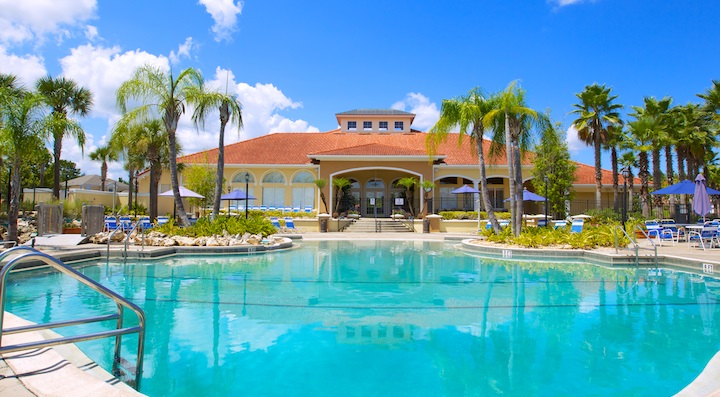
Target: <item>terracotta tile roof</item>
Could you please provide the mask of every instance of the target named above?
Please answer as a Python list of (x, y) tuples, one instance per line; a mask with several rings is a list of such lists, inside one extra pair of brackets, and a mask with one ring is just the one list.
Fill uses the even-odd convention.
[(321, 152), (310, 153), (309, 155), (334, 155), (357, 156), (427, 156), (427, 151), (412, 148), (386, 145), (384, 144), (370, 143), (368, 144), (342, 148)]
[[(320, 133), (274, 133), (225, 146), (225, 164), (273, 165), (296, 165), (310, 164), (312, 160), (307, 154), (325, 155), (410, 156), (427, 155), (425, 139), (428, 134), (424, 132), (402, 133), (372, 133), (342, 132), (338, 129)], [(435, 155), (444, 156), (444, 162), (449, 165), (477, 165), (476, 147), (468, 137), (463, 137), (462, 144), (458, 144), (459, 134), (450, 132), (445, 141), (437, 145)], [(188, 163), (215, 163), (217, 159), (217, 148), (180, 157), (177, 162)], [(594, 166), (578, 163), (576, 184), (595, 184)], [(483, 149), (487, 165), (505, 165), (507, 161), (504, 152), (494, 157), (489, 156), (491, 141), (483, 140)], [(603, 170), (603, 185), (612, 185), (612, 171)], [(535, 153), (528, 153), (523, 161), (524, 165), (531, 165)]]

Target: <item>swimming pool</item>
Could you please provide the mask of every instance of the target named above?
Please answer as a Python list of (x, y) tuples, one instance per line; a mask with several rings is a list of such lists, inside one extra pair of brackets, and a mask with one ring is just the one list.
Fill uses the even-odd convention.
[[(422, 241), (326, 241), (302, 243), (299, 249), (255, 255), (174, 257), (151, 262), (101, 263), (83, 266), (81, 272), (131, 299), (145, 310), (148, 322), (142, 392), (152, 396), (238, 395), (263, 396), (385, 395), (389, 396), (530, 395), (672, 395), (693, 380), (720, 347), (715, 321), (720, 283), (716, 279), (667, 270), (610, 269), (586, 264), (508, 261), (477, 257), (459, 250), (454, 244)], [(109, 312), (113, 305), (69, 278), (39, 270), (12, 274), (8, 291), (9, 311), (32, 321), (54, 321)], [(78, 344), (92, 359), (109, 369), (113, 346), (111, 339)], [(78, 330), (98, 330), (96, 325), (58, 330), (65, 335)], [(131, 358), (135, 339), (126, 336), (124, 349)]]

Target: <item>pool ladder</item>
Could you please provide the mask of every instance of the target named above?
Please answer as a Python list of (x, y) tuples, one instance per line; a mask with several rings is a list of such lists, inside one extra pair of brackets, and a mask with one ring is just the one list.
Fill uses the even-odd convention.
[[(145, 330), (145, 315), (142, 309), (130, 301), (65, 264), (57, 258), (36, 250), (30, 247), (20, 246), (6, 251), (0, 254), (0, 261), (14, 254), (19, 255), (4, 265), (0, 271), (0, 354), (86, 341), (115, 336), (115, 344), (112, 374), (136, 389), (139, 389), (143, 366)], [(30, 260), (40, 261), (60, 272), (73, 278), (102, 295), (114, 301), (117, 307), (117, 312), (105, 315), (90, 317), (74, 320), (37, 324), (12, 328), (3, 329), (3, 319), (5, 311), (6, 283), (9, 274), (17, 265)], [(2, 336), (6, 334), (14, 334), (32, 331), (108, 321), (117, 320), (115, 329), (72, 336), (6, 346), (2, 342)], [(137, 356), (134, 367), (121, 356), (122, 335), (138, 333)], [(123, 323), (125, 309), (129, 309), (135, 313), (138, 319), (138, 325), (125, 327)]]
[(658, 264), (657, 246), (653, 240), (648, 235), (640, 226), (636, 225), (632, 232), (634, 233), (639, 230), (646, 238), (651, 244), (653, 248), (642, 247), (637, 243), (636, 239), (634, 239), (625, 231), (624, 227), (618, 225), (613, 229), (614, 233), (614, 240), (616, 253), (621, 249), (630, 249), (628, 248), (620, 247), (619, 244), (618, 234), (617, 231), (619, 230), (629, 239), (632, 244), (635, 255), (635, 263), (636, 267), (639, 266), (639, 250), (648, 250), (654, 252), (654, 263), (657, 268)]

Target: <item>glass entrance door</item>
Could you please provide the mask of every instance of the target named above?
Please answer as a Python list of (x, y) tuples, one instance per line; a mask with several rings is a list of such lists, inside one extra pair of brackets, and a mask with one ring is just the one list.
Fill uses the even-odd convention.
[(362, 216), (369, 217), (373, 217), (377, 214), (377, 217), (384, 217), (384, 191), (365, 191), (365, 208), (366, 212)]

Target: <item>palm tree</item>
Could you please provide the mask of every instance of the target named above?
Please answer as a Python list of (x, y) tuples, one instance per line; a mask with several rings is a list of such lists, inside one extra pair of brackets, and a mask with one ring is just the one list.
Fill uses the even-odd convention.
[(215, 91), (205, 91), (203, 88), (203, 94), (199, 96), (199, 101), (195, 109), (193, 116), (196, 125), (200, 124), (204, 124), (205, 117), (212, 111), (218, 108), (220, 119), (220, 126), (218, 150), (216, 182), (212, 216), (214, 218), (218, 216), (220, 209), (222, 190), (224, 179), (224, 136), (226, 125), (230, 121), (237, 126), (239, 132), (242, 127), (242, 108), (240, 103), (234, 95), (223, 94)]
[(119, 156), (115, 149), (108, 144), (107, 145), (99, 147), (94, 151), (90, 155), (90, 159), (94, 161), (101, 161), (101, 191), (105, 191), (107, 175), (108, 168), (107, 163), (109, 161), (117, 161)]
[(601, 155), (601, 151), (602, 145), (608, 141), (607, 125), (620, 124), (620, 116), (618, 112), (622, 105), (612, 103), (618, 96), (609, 94), (613, 88), (608, 88), (604, 85), (601, 86), (596, 83), (585, 87), (584, 91), (575, 95), (579, 98), (580, 103), (572, 105), (576, 108), (571, 112), (580, 115), (574, 122), (573, 120), (573, 125), (578, 132), (579, 138), (588, 145), (593, 145), (595, 158), (596, 192), (596, 208), (601, 209), (602, 172)]
[(81, 150), (85, 142), (85, 134), (82, 128), (62, 129), (69, 124), (64, 122), (69, 115), (86, 116), (90, 111), (93, 104), (92, 93), (86, 88), (78, 86), (76, 82), (64, 77), (55, 78), (47, 76), (37, 80), (36, 87), (38, 93), (42, 95), (46, 104), (52, 109), (52, 117), (58, 119), (54, 124), (56, 129), (52, 131), (54, 143), (53, 154), (54, 158), (53, 179), (53, 196), (59, 200), (60, 180), (60, 162), (63, 138), (67, 134), (75, 138)]
[(436, 187), (434, 182), (430, 180), (425, 179), (418, 185), (424, 195), (424, 207), (422, 211), (422, 216), (423, 218), (428, 215), (428, 210), (429, 192)]
[[(621, 167), (628, 170), (628, 175), (627, 179), (628, 191), (630, 194), (629, 198), (626, 204), (632, 209), (633, 196), (634, 188), (634, 181), (633, 168), (637, 168), (638, 162), (635, 153), (632, 151), (627, 151), (622, 153), (618, 162)], [(628, 145), (630, 137), (626, 138), (628, 139), (623, 140), (623, 145)], [(627, 192), (622, 193), (627, 195)]]
[(633, 139), (631, 147), (633, 151), (638, 153), (638, 159), (639, 177), (641, 178), (640, 201), (641, 210), (644, 217), (649, 217), (649, 211), (650, 196), (649, 191), (649, 154), (652, 150), (654, 136), (654, 132), (656, 127), (655, 120), (647, 116), (630, 114), (637, 119), (629, 123), (629, 129)]
[(613, 184), (613, 201), (614, 205), (613, 207), (616, 211), (620, 208), (619, 197), (619, 186), (618, 147), (622, 142), (624, 138), (621, 124), (614, 124), (607, 127), (608, 135), (607, 147), (609, 148), (611, 155), (611, 161)]
[(500, 233), (500, 227), (495, 214), (488, 190), (483, 146), (485, 130), (483, 119), (485, 115), (495, 107), (494, 99), (486, 99), (480, 88), (474, 88), (467, 95), (447, 100), (443, 100), (439, 119), (431, 129), (426, 141), (429, 153), (433, 154), (436, 150), (437, 144), (447, 139), (448, 134), (452, 128), (459, 127), (458, 144), (459, 146), (467, 133), (470, 140), (475, 143), (478, 159), (481, 190), (481, 201), (491, 224), (496, 233)]
[(506, 89), (497, 96), (495, 103), (496, 107), (488, 112), (483, 119), (483, 123), (487, 126), (493, 126), (495, 131), (501, 130), (500, 126), (504, 125), (504, 135), (496, 134), (492, 137), (495, 148), (504, 143), (508, 164), (509, 179), (510, 183), (511, 227), (514, 234), (519, 235), (521, 230), (523, 209), (522, 160), (525, 151), (529, 149), (532, 143), (531, 129), (535, 126), (543, 128), (548, 124), (547, 118), (527, 106), (525, 100), (525, 90), (518, 86), (516, 82), (511, 82)]
[(7, 154), (11, 169), (8, 220), (8, 240), (17, 241), (17, 223), (20, 205), (21, 181), (20, 171), (24, 160), (36, 150), (43, 147), (43, 140), (49, 129), (62, 128), (69, 130), (75, 130), (81, 127), (70, 120), (63, 120), (43, 117), (44, 98), (36, 93), (28, 92), (16, 86), (14, 81), (4, 87), (0, 86), (0, 95), (3, 99), (0, 103), (0, 141), (2, 145), (3, 152)]
[(336, 197), (335, 208), (333, 212), (333, 217), (338, 217), (338, 213), (339, 209), (340, 201), (342, 199), (343, 193), (345, 188), (351, 185), (351, 181), (348, 179), (342, 177), (338, 177), (333, 179), (332, 183), (336, 190)]
[(415, 217), (413, 205), (413, 191), (414, 187), (418, 185), (419, 181), (414, 177), (403, 177), (396, 182), (397, 185), (402, 187), (405, 189), (406, 197), (408, 203), (409, 209), (411, 216)]
[[(189, 221), (179, 191), (177, 156), (177, 143), (176, 132), (180, 116), (183, 114), (187, 105), (197, 105), (205, 94), (202, 88), (203, 80), (201, 73), (193, 68), (184, 69), (175, 79), (171, 70), (168, 74), (155, 67), (147, 65), (135, 70), (131, 79), (123, 83), (116, 92), (118, 106), (126, 119), (142, 122), (161, 117), (168, 137), (169, 157), (169, 166), (176, 211), (179, 217), (179, 223), (183, 226), (189, 226)], [(139, 101), (140, 105), (128, 110), (128, 104), (132, 101)]]
[(121, 121), (114, 130), (111, 140), (111, 145), (119, 145), (125, 142), (133, 142), (134, 149), (129, 154), (130, 160), (133, 164), (133, 168), (138, 169), (145, 165), (138, 161), (137, 157), (141, 157), (149, 163), (150, 171), (150, 185), (149, 192), (150, 194), (149, 213), (151, 220), (156, 220), (158, 213), (158, 206), (159, 182), (162, 176), (163, 166), (169, 163), (170, 157), (168, 144), (169, 140), (163, 122), (158, 119), (152, 120), (142, 123), (125, 124)]
[[(328, 208), (325, 196), (323, 190), (328, 182), (324, 179), (315, 179), (313, 182), (319, 190), (320, 196), (321, 199), (325, 209), (325, 213), (329, 212), (328, 211)], [(320, 211), (317, 212), (320, 213)]]

